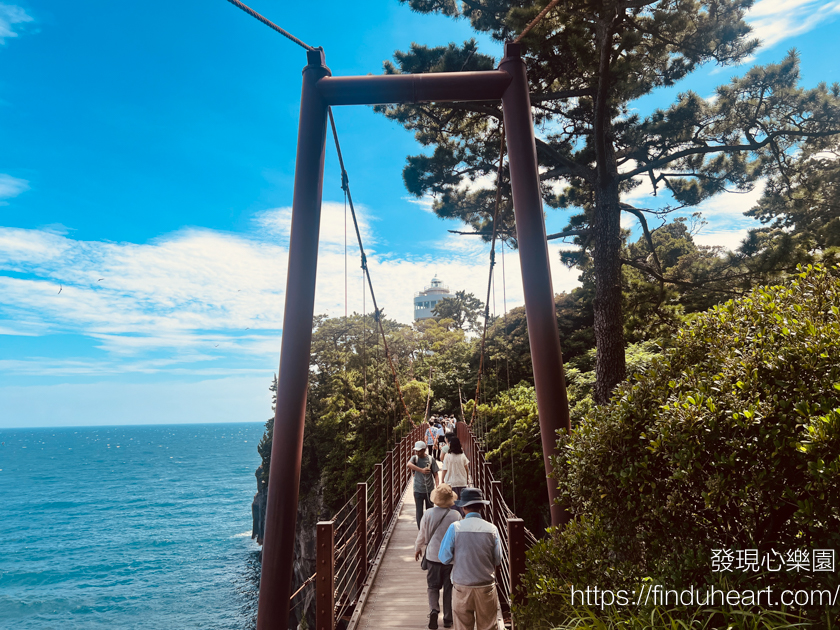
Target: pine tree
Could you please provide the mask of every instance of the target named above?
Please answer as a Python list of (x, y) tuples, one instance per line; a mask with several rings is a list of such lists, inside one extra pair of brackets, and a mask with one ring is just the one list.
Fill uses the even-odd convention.
[[(747, 191), (758, 179), (778, 172), (781, 161), (805, 144), (840, 133), (840, 100), (836, 87), (799, 88), (798, 58), (792, 51), (781, 63), (756, 68), (718, 88), (712, 100), (689, 91), (680, 94), (673, 105), (643, 118), (633, 112), (633, 102), (658, 88), (672, 86), (705, 63), (734, 64), (746, 59), (758, 46), (743, 18), (752, 0), (571, 0), (558, 4), (524, 39), (534, 121), (548, 131), (536, 140), (545, 203), (551, 207), (579, 209), (565, 230), (553, 238), (571, 238), (578, 250), (564, 260), (590, 265), (594, 276), (594, 327), (597, 344), (595, 400), (603, 404), (625, 373), (621, 265), (631, 265), (661, 283), (673, 284), (676, 279), (663, 272), (654, 255), (649, 262), (622, 260), (621, 212), (633, 214), (641, 224), (651, 253), (655, 250), (646, 218), (697, 205), (728, 188)], [(484, 103), (377, 106), (376, 110), (415, 132), (416, 140), (433, 151), (408, 157), (402, 176), (410, 193), (435, 196), (434, 210), (440, 217), (460, 219), (486, 237), (491, 231), (494, 190), (464, 186), (495, 171), (502, 115), (499, 105)], [(475, 30), (501, 41), (513, 38), (547, 3), (520, 0), (403, 0), (415, 11), (468, 19)], [(496, 60), (479, 52), (474, 39), (464, 43), (432, 48), (413, 43), (407, 52), (395, 52), (395, 63), (385, 63), (385, 73), (484, 70), (494, 68)], [(666, 208), (635, 208), (621, 199), (639, 184), (639, 177), (648, 178), (655, 190), (673, 200)], [(515, 240), (509, 185), (505, 180), (499, 234), (513, 244)], [(744, 273), (731, 266), (714, 279), (719, 282)], [(565, 187), (556, 194), (557, 182)]]

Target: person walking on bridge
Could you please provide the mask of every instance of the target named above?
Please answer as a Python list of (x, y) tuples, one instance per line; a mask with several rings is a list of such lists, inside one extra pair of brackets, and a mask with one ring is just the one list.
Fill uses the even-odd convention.
[(451, 486), (459, 498), (463, 489), (468, 485), (469, 469), (469, 460), (463, 452), (463, 448), (459, 439), (453, 436), (449, 440), (449, 448), (447, 454), (443, 460), (441, 468), (445, 473), (443, 481)]
[(427, 447), (428, 453), (430, 456), (434, 457), (434, 451), (436, 443), (437, 434), (435, 424), (436, 419), (433, 417), (430, 421), (424, 435)]
[(424, 508), (432, 508), (431, 494), (439, 482), (438, 476), (439, 470), (438, 464), (434, 457), (426, 452), (426, 443), (422, 441), (417, 441), (414, 448), (415, 453), (407, 463), (407, 467), (414, 473), (413, 487), (416, 509), (416, 521), (419, 530)]
[(455, 505), (463, 508), (466, 514), (465, 518), (450, 525), (440, 546), (438, 557), (443, 564), (453, 564), (451, 577), (453, 588), (452, 604), (455, 630), (493, 630), (496, 626), (498, 602), (495, 580), (495, 568), (502, 563), (501, 540), (496, 526), (482, 519), (482, 508), (491, 503), (485, 500), (480, 489), (468, 487), (464, 489)]
[(438, 616), (441, 610), (440, 601), (440, 592), (443, 588), (443, 619), (445, 628), (451, 628), (453, 623), (452, 600), (452, 583), (450, 577), (452, 566), (443, 564), (438, 557), (438, 551), (444, 535), (449, 525), (461, 519), (458, 512), (452, 509), (456, 496), (449, 485), (441, 484), (431, 493), (431, 499), (436, 507), (425, 512), (421, 521), (418, 535), (415, 544), (415, 560), (419, 560), (426, 550), (424, 561), (427, 572), (427, 589), (430, 612), (428, 628), (433, 629), (438, 628)]

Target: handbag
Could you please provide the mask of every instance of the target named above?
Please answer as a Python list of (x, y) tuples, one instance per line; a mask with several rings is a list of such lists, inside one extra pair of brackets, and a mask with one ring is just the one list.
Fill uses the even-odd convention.
[(439, 528), (445, 518), (446, 518), (447, 514), (444, 514), (440, 519), (438, 523), (435, 527), (430, 536), (429, 541), (426, 546), (423, 557), (421, 561), (421, 569), (425, 571), (429, 569), (429, 562), (427, 559), (427, 555), (428, 547), (436, 532)]

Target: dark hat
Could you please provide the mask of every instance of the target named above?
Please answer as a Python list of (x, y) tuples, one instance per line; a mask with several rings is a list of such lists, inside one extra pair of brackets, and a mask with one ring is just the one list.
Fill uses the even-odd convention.
[(476, 504), (490, 505), (490, 501), (484, 499), (481, 489), (468, 487), (463, 489), (460, 494), (460, 500), (455, 501), (455, 505), (459, 507), (465, 507)]

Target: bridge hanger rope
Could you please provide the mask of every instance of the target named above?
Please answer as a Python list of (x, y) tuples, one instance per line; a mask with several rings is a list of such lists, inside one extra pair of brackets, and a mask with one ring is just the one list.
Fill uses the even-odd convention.
[(331, 108), (327, 109), (341, 171), (342, 187), (347, 197), (359, 246), (361, 258), (361, 266), (364, 272), (372, 298), (374, 309), (374, 318), (377, 323), (382, 337), (385, 354), (388, 361), (405, 415), (408, 419), (411, 426), (416, 426), (407, 408), (401, 389), (398, 377), (387, 342), (382, 320), (382, 312), (378, 308), (366, 256), (364, 249), (349, 185), (349, 180), (344, 163), (336, 128)]
[(239, 0), (229, 0), (227, 1), (236, 6), (256, 19), (305, 49), (308, 51), (313, 51), (317, 49), (308, 45), (298, 38), (252, 9)]
[(503, 176), (503, 168), (505, 149), (505, 138), (503, 124), (500, 128), (500, 139), (499, 161), (497, 175), (495, 203), (493, 219), (491, 248), (490, 253), (490, 264), (487, 293), (485, 304), (484, 322), (480, 350), (480, 359), (477, 378), (475, 401), (470, 422), (470, 426), (475, 419), (478, 406), (482, 372), (483, 368), (486, 337), (491, 291), (493, 284), (493, 272), (495, 264), (495, 248), (497, 232), (499, 208), (501, 204), (501, 187)]
[(559, 3), (559, 0), (552, 0), (525, 28), (514, 40), (514, 43), (519, 43), (523, 37), (539, 23), (548, 13), (555, 6)]
[[(516, 513), (516, 488), (513, 441), (513, 427), (512, 414), (508, 414), (508, 438), (511, 444), (510, 451), (512, 497), (513, 501), (513, 512)], [(507, 334), (507, 313), (506, 290), (505, 251), (505, 247), (504, 240), (502, 240), (501, 247), (502, 273), (503, 303), (503, 308), (504, 316), (503, 325), (506, 336)], [(505, 349), (505, 358), (506, 380), (507, 390), (510, 390), (509, 350), (509, 349), (506, 344)]]

